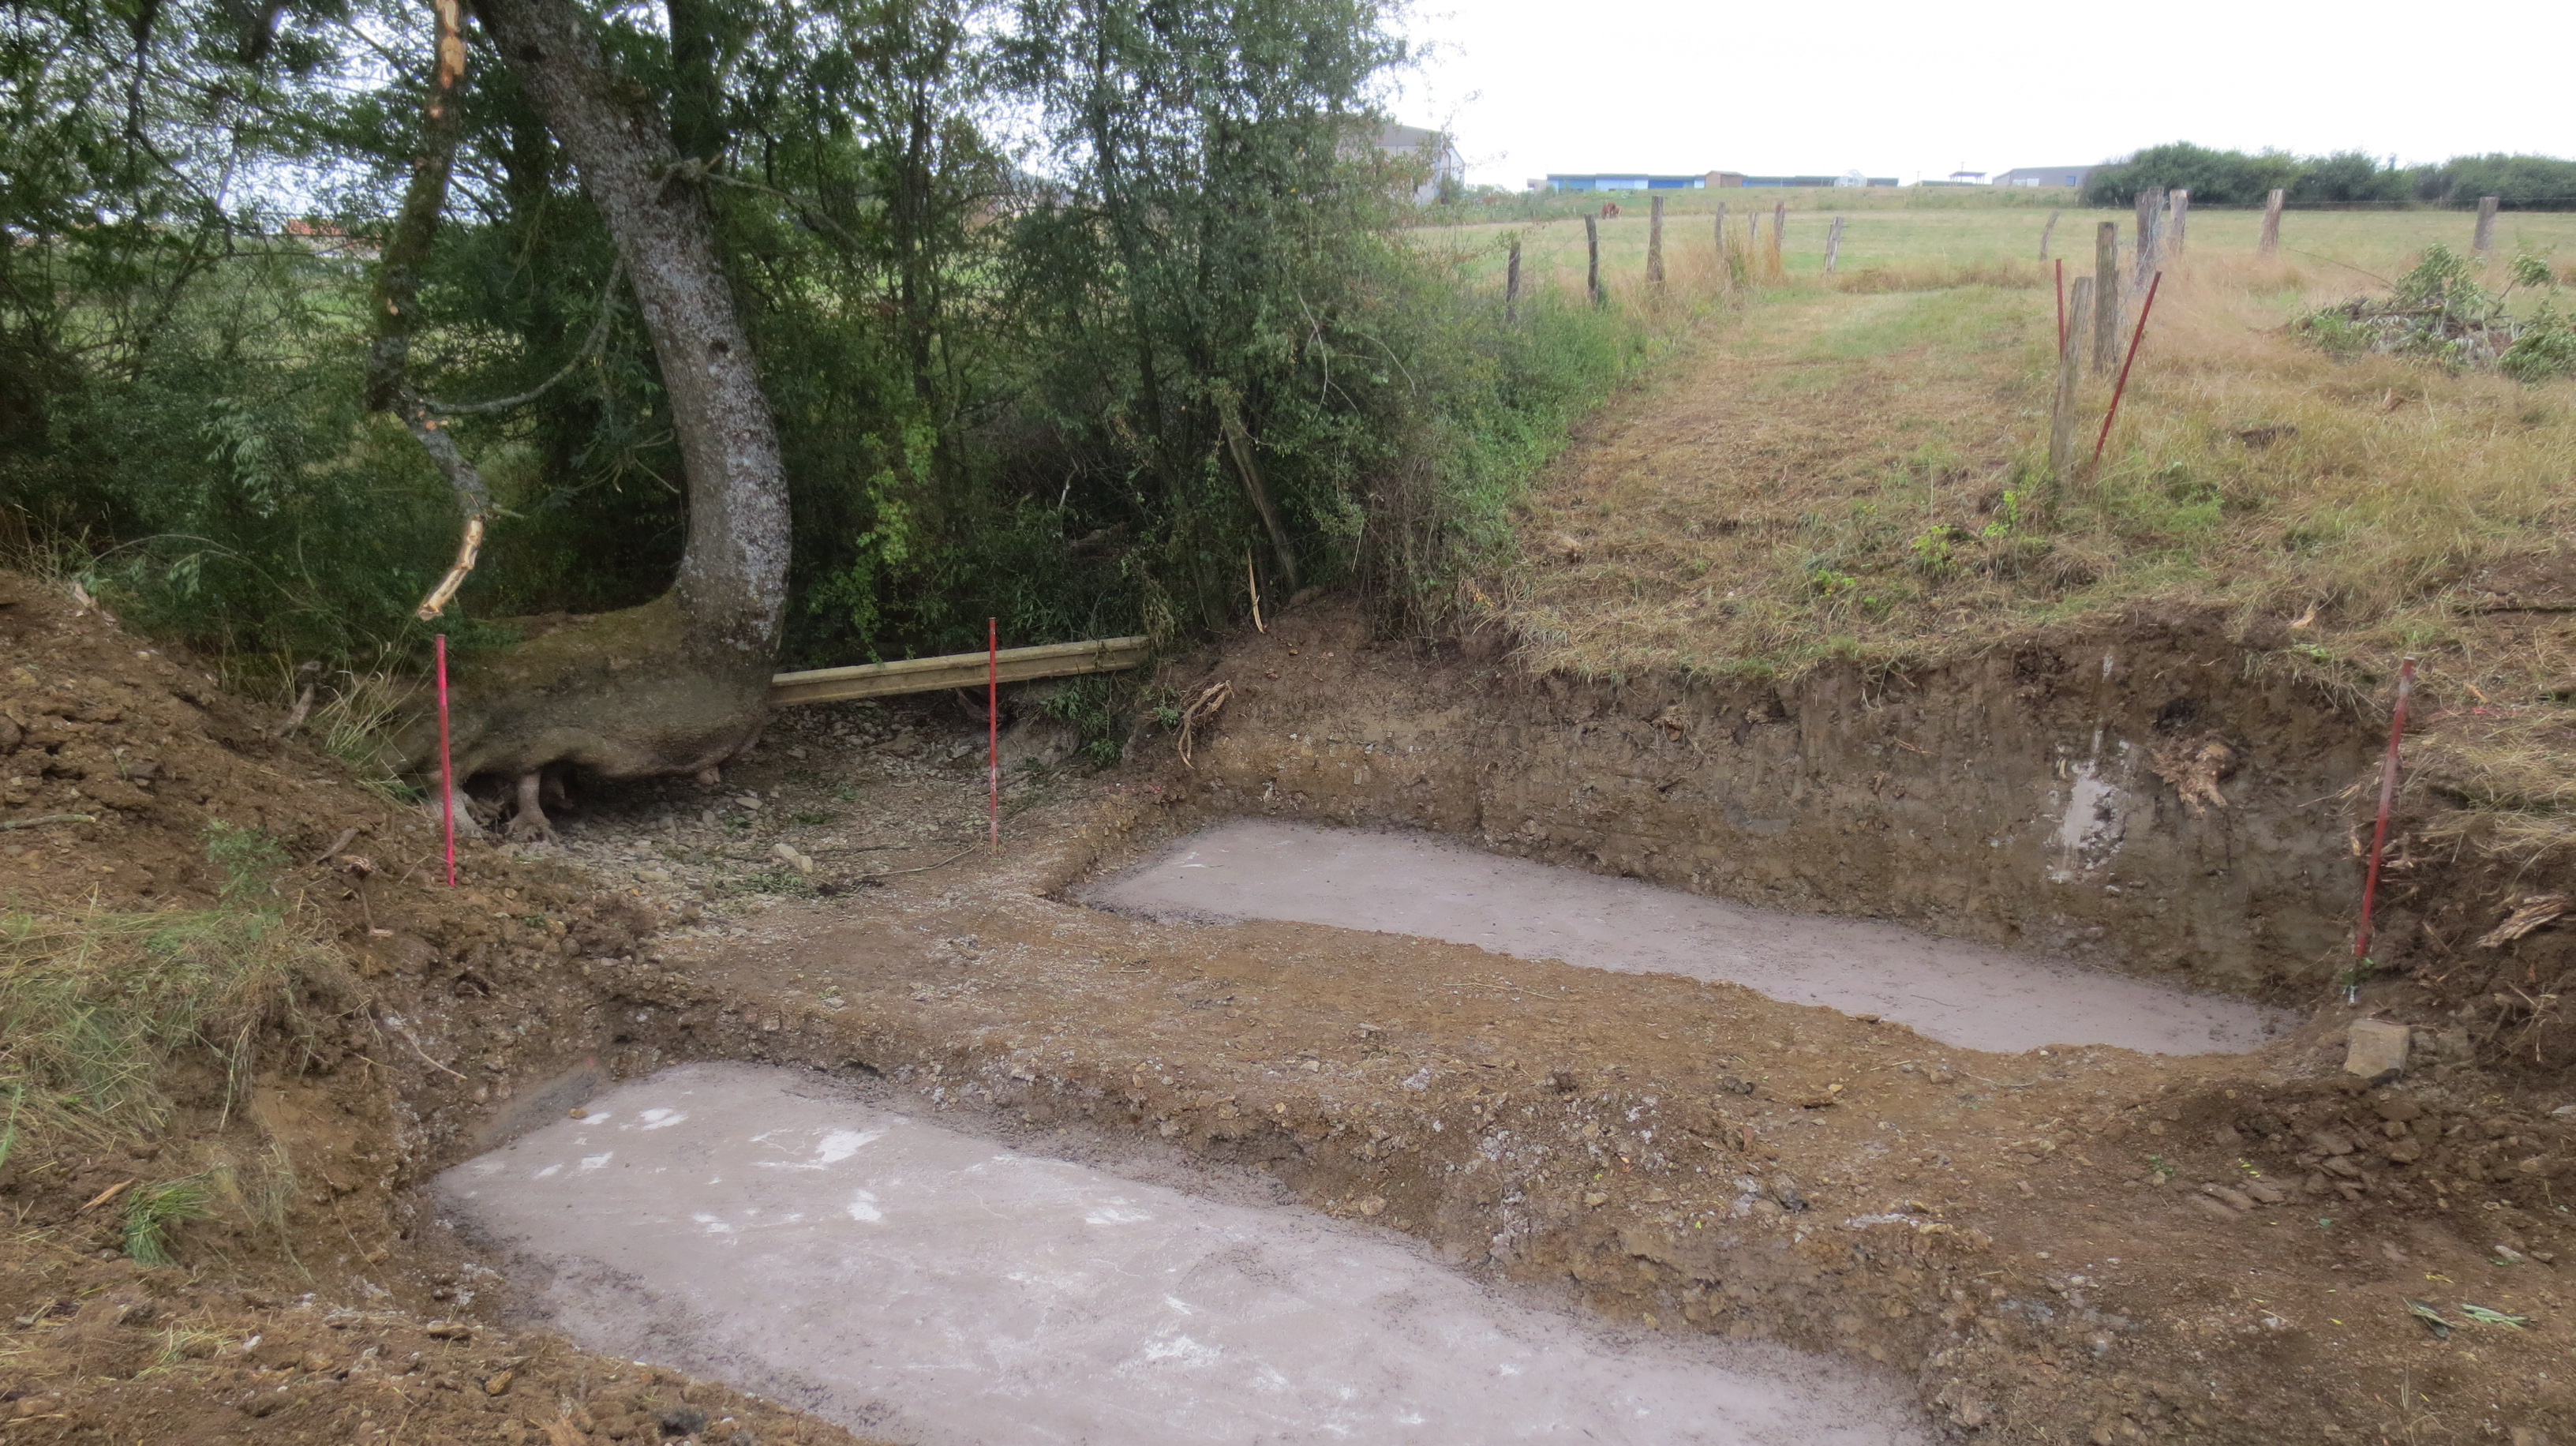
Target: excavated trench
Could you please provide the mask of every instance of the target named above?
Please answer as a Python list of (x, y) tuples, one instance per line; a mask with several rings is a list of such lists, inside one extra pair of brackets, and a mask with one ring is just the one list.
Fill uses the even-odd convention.
[(1209, 813), (1427, 829), (1518, 855), (1777, 909), (1902, 922), (1933, 933), (2246, 998), (2310, 999), (2339, 965), (2358, 891), (2352, 832), (2379, 741), (2374, 730), (2207, 615), (2136, 616), (2007, 641), (1963, 660), (1904, 673), (1828, 664), (1787, 683), (1693, 681), (1665, 676), (1588, 683), (1526, 674), (1483, 639), (1443, 650), (1373, 642), (1356, 614), (1321, 611), (1291, 618), (1229, 652), (1206, 676), (1235, 684), (1220, 735), (1199, 743), (1190, 794)]
[(1559, 959), (1577, 966), (1737, 982), (1775, 999), (1899, 1022), (1942, 1042), (1980, 1051), (2015, 1053), (2050, 1045), (2104, 1045), (2162, 1054), (2240, 1052), (2256, 1048), (2287, 1026), (2287, 1016), (2238, 999), (2190, 992), (1888, 925), (1764, 910), (1556, 866), (1487, 854), (1418, 834), (1329, 829), (1274, 820), (1238, 819), (1198, 830), (1150, 861), (1078, 892), (1090, 904), (1156, 918), (1229, 921), (1280, 919), (1447, 940), (1528, 958)]
[[(2252, 1353), (2204, 1364), (2205, 1324), (2150, 1304), (2228, 1267), (2209, 1240), (2230, 1192), (2182, 1209), (2174, 1100), (2328, 1070), (2340, 1023), (2291, 1012), (2334, 968), (2350, 891), (2343, 792), (2369, 765), (2365, 731), (2188, 620), (2040, 642), (1905, 679), (1826, 670), (1793, 687), (1575, 684), (1516, 675), (1505, 661), (1370, 644), (1356, 618), (1317, 610), (1240, 645), (1206, 674), (1235, 695), (1190, 767), (1073, 790), (1018, 816), (1003, 857), (909, 877), (599, 969), (605, 1073), (627, 1083), (442, 1177), (441, 1208), (518, 1265), (526, 1303), (586, 1345), (715, 1374), (857, 1428), (919, 1441), (1310, 1440), (1896, 1441), (1944, 1429), (1888, 1402), (1882, 1362), (1949, 1426), (2014, 1434), (2186, 1418), (2211, 1439), (2268, 1439), (2313, 1387)], [(2336, 1244), (2283, 1233), (2245, 1261), (2289, 1267)], [(796, 753), (819, 798), (832, 763)], [(791, 817), (799, 795), (745, 776)], [(2225, 1145), (2240, 1174), (2261, 1150)]]
[(857, 1430), (934, 1443), (1230, 1443), (1311, 1441), (1715, 1443), (1887, 1446), (1928, 1440), (1892, 1382), (1839, 1363), (1766, 1348), (1609, 1334), (1595, 1325), (1477, 1287), (1405, 1238), (1278, 1202), (1273, 1191), (1204, 1170), (1164, 1183), (1019, 1150), (872, 1103), (852, 1089), (776, 1067), (712, 1064), (674, 1067), (607, 1092), (582, 1111), (446, 1172), (436, 1184), (444, 1208), (519, 1260), (551, 1322), (585, 1347), (719, 1377)]

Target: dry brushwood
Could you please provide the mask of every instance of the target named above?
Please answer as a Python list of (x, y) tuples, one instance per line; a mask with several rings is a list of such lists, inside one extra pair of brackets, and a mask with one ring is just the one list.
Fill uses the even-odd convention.
[(1179, 754), (1186, 767), (1193, 767), (1193, 735), (1201, 725), (1211, 723), (1230, 697), (1232, 690), (1231, 681), (1221, 681), (1208, 686), (1182, 715), (1178, 747)]
[(2480, 947), (2494, 949), (2533, 932), (2566, 914), (2571, 906), (2571, 896), (2564, 893), (2527, 895), (2507, 902), (2514, 904), (2512, 914), (2477, 941)]
[(2206, 817), (2208, 806), (2227, 808), (2227, 801), (2219, 790), (2219, 783), (2234, 773), (2239, 758), (2236, 750), (2219, 736), (2214, 734), (2195, 738), (2178, 739), (2151, 752), (2150, 767), (2161, 778), (2173, 786), (2195, 819)]

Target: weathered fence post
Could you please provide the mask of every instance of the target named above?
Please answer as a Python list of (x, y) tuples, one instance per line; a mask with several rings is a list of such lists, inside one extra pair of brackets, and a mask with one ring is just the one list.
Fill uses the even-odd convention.
[(2038, 259), (2044, 262), (2049, 259), (2049, 251), (2054, 228), (2059, 219), (2060, 210), (2052, 209), (2044, 226), (2039, 245)]
[(2268, 194), (2258, 245), (2258, 255), (2274, 255), (2278, 252), (2280, 223), (2286, 194), (2284, 189), (2274, 188)]
[(1727, 228), (1729, 207), (1726, 202), (1720, 201), (1716, 208), (1713, 232), (1715, 238), (1719, 285), (1723, 288), (1731, 288), (1733, 276), (1729, 261), (1729, 238)]
[(1826, 275), (1834, 275), (1838, 271), (1839, 252), (1846, 218), (1838, 215), (1832, 219), (1826, 246), (1824, 269)]
[(1784, 275), (1783, 252), (1785, 237), (1786, 201), (1775, 202), (1770, 249), (1770, 271), (1776, 277)]
[(2190, 192), (2187, 188), (2176, 188), (2169, 193), (2168, 204), (2169, 222), (2167, 228), (2170, 256), (2181, 257), (2187, 248), (2187, 226)]
[(2121, 305), (2116, 222), (2104, 221), (2097, 228), (2095, 285), (2094, 290), (2094, 334), (2090, 369), (2097, 374), (2115, 365)]
[(1517, 320), (1517, 310), (1521, 287), (1522, 242), (1516, 237), (1510, 242), (1508, 254), (1506, 288), (1506, 324), (1514, 324)]
[(2494, 225), (2499, 205), (2499, 197), (2492, 195), (2480, 197), (2473, 237), (2473, 253), (2480, 259), (2487, 257), (2492, 245)]
[(2094, 278), (2077, 277), (2070, 287), (2066, 305), (2065, 328), (2061, 351), (2076, 358), (2080, 363), (2090, 344), (2089, 336), (2094, 326), (2094, 300), (2096, 283)]
[(1654, 286), (1661, 288), (1666, 280), (1663, 253), (1663, 228), (1666, 200), (1661, 195), (1650, 198), (1650, 231), (1646, 265), (1647, 277)]
[[(2049, 450), (2051, 479), (2062, 482), (2070, 472), (2075, 434), (2080, 343), (2080, 333), (2070, 327), (2070, 342), (2061, 349), (2058, 363)], [(2070, 313), (2074, 316), (2085, 316), (2093, 307), (2094, 278), (2078, 277), (2071, 286)]]
[(2161, 222), (2166, 197), (2163, 189), (2150, 187), (2141, 190), (2136, 198), (2135, 275), (2131, 285), (2133, 289), (2142, 289), (2161, 252)]
[(1588, 213), (1584, 218), (1588, 256), (1587, 292), (1591, 303), (1597, 307), (1603, 304), (1605, 299), (1600, 270), (1600, 245), (1597, 217)]

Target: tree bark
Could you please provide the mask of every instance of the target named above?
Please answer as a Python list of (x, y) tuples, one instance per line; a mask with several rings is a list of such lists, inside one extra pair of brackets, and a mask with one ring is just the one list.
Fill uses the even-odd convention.
[(758, 735), (784, 614), (789, 538), (786, 486), (773, 421), (721, 264), (705, 199), (646, 91), (614, 72), (576, 0), (480, 0), (477, 11), (571, 162), (614, 239), (657, 359), (686, 479), (691, 516), (673, 589), (654, 603), (593, 619), (565, 620), (459, 672), (456, 743), (458, 776), (497, 772), (523, 776), (557, 763), (616, 777), (694, 771), (719, 763)]

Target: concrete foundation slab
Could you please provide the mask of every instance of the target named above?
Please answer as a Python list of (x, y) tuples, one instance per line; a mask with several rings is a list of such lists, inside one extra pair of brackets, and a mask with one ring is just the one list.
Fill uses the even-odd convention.
[(2169, 1055), (2251, 1051), (2288, 1023), (2287, 1017), (2246, 1001), (2177, 989), (1879, 923), (1791, 914), (1484, 852), (1428, 835), (1328, 828), (1264, 819), (1234, 819), (1197, 832), (1139, 867), (1077, 891), (1091, 905), (1158, 918), (1212, 921), (1287, 920), (1427, 937), (1587, 967), (1733, 981), (1784, 1001), (1879, 1015), (1956, 1046), (2001, 1052), (2095, 1043)]
[(1509, 1300), (1441, 1265), (1404, 1238), (1290, 1206), (1229, 1203), (996, 1144), (881, 1108), (813, 1075), (769, 1067), (709, 1063), (670, 1070), (595, 1097), (582, 1119), (560, 1119), (438, 1178), (442, 1209), (513, 1254), (549, 1322), (585, 1346), (717, 1377), (862, 1430), (927, 1443), (1253, 1446), (1257, 1443), (1740, 1443), (1744, 1446), (1908, 1446), (1931, 1439), (1894, 1385), (1853, 1366), (1773, 1349), (1651, 1334), (1620, 1340), (1592, 1323)]

